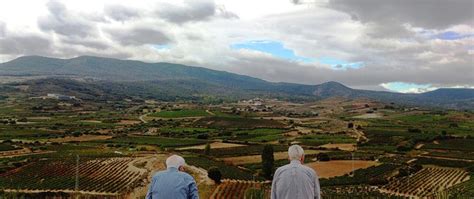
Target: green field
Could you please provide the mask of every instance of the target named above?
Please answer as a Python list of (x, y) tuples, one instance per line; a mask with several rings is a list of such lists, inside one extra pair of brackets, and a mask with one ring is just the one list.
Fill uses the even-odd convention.
[(297, 138), (297, 141), (301, 142), (302, 145), (313, 146), (317, 146), (332, 143), (336, 144), (347, 143), (355, 143), (356, 139), (351, 137), (347, 135), (331, 134), (314, 134), (310, 135), (305, 135)]
[(5, 144), (1, 143), (0, 146), (0, 151), (6, 151), (18, 149), (18, 148), (13, 146), (9, 144)]
[(96, 141), (96, 142), (103, 143), (127, 144), (130, 145), (132, 144), (137, 145), (152, 145), (166, 147), (175, 147), (186, 146), (204, 144), (208, 141), (204, 140), (203, 140), (184, 138), (180, 138), (182, 139), (176, 138), (155, 137), (153, 136), (127, 136), (125, 137), (119, 137), (107, 140)]
[(168, 111), (162, 111), (150, 114), (149, 116), (153, 117), (172, 118), (191, 117), (200, 117), (209, 116), (210, 114), (204, 110), (192, 109), (188, 110), (184, 110)]
[(263, 142), (274, 141), (283, 138), (283, 137), (282, 133), (286, 130), (282, 129), (271, 129), (263, 128), (263, 129), (243, 130), (241, 130), (233, 132), (233, 135), (236, 140), (240, 140), (254, 142)]
[(449, 139), (447, 140), (440, 140), (439, 139), (438, 144), (432, 143), (427, 144), (422, 148), (431, 149), (451, 150), (470, 152), (474, 152), (474, 139)]

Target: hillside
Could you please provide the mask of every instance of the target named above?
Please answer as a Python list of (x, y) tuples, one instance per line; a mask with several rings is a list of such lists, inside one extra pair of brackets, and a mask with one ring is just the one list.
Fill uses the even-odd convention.
[[(248, 76), (240, 75), (223, 71), (218, 71), (205, 68), (168, 63), (147, 63), (139, 61), (125, 60), (87, 56), (83, 56), (70, 59), (60, 59), (35, 56), (26, 56), (0, 64), (0, 76), (44, 76), (57, 78), (46, 81), (33, 80), (26, 83), (35, 88), (30, 90), (37, 92), (74, 92), (78, 93), (92, 89), (100, 93), (125, 96), (129, 95), (147, 98), (170, 99), (193, 99), (197, 100), (211, 96), (219, 98), (240, 99), (255, 97), (271, 97), (298, 100), (312, 100), (338, 96), (349, 98), (369, 98), (387, 102), (393, 102), (421, 106), (432, 106), (459, 109), (474, 109), (474, 89), (441, 89), (421, 94), (405, 94), (389, 92), (353, 89), (336, 82), (329, 82), (318, 85), (308, 85), (288, 83), (275, 83)], [(72, 81), (71, 79), (88, 79), (88, 81)], [(85, 87), (76, 90), (79, 87)]]

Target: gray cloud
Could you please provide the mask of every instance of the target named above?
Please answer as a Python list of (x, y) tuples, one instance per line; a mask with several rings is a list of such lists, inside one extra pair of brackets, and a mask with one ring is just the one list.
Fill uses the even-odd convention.
[(99, 50), (104, 50), (109, 48), (110, 46), (105, 42), (101, 40), (93, 39), (83, 39), (79, 40), (72, 38), (66, 38), (62, 40), (65, 43), (72, 45), (76, 45)]
[(172, 41), (166, 34), (159, 30), (153, 28), (143, 27), (137, 27), (125, 30), (121, 29), (112, 29), (108, 30), (109, 35), (116, 41), (124, 45), (132, 45), (155, 44), (167, 44)]
[(407, 23), (414, 26), (432, 29), (442, 29), (453, 25), (465, 23), (472, 23), (474, 18), (472, 13), (474, 6), (474, 1), (470, 0), (452, 0), (448, 1), (444, 0), (392, 0), (388, 1), (374, 0), (329, 0), (329, 7), (335, 9), (343, 11), (353, 16), (353, 19), (359, 20), (364, 23), (372, 22), (377, 23), (382, 26), (392, 26), (394, 21), (402, 24)]
[(48, 7), (49, 15), (39, 18), (37, 22), (40, 29), (44, 31), (52, 31), (58, 34), (66, 36), (75, 36), (84, 37), (94, 35), (96, 32), (95, 28), (93, 24), (76, 17), (70, 15), (66, 7), (61, 3), (57, 1), (49, 1), (46, 6)]
[[(154, 62), (161, 61), (203, 66), (257, 77), (272, 81), (280, 81), (310, 84), (317, 84), (329, 81), (338, 81), (353, 87), (372, 89), (381, 89), (380, 84), (394, 81), (411, 82), (438, 86), (473, 85), (474, 70), (472, 56), (468, 51), (472, 46), (472, 38), (448, 41), (436, 40), (422, 35), (424, 31), (432, 32), (438, 34), (447, 28), (460, 24), (466, 25), (455, 29), (466, 32), (472, 30), (472, 12), (473, 6), (466, 1), (452, 0), (453, 5), (436, 0), (394, 1), (358, 0), (330, 0), (329, 4), (322, 3), (309, 6), (294, 5), (297, 11), (284, 11), (254, 18), (241, 13), (244, 20), (239, 20), (239, 16), (229, 11), (222, 5), (217, 5), (211, 0), (156, 3), (156, 7), (147, 7), (143, 4), (133, 8), (117, 5), (102, 5), (90, 10), (73, 9), (66, 1), (51, 1), (47, 3), (48, 14), (37, 19), (37, 24), (40, 29), (28, 29), (23, 27), (32, 27), (36, 28), (35, 24), (18, 24), (8, 21), (8, 31), (5, 23), (0, 22), (0, 57), (13, 57), (33, 54), (57, 57), (71, 57), (87, 55), (135, 59)], [(364, 67), (360, 69), (335, 70), (317, 63), (299, 63), (273, 57), (266, 54), (233, 50), (230, 46), (235, 43), (240, 43), (255, 40), (270, 40), (282, 43), (286, 49), (292, 49), (297, 56), (312, 58), (328, 57), (347, 62), (364, 62)], [(154, 45), (172, 44), (169, 49), (157, 50), (146, 44)], [(315, 0), (287, 0), (299, 4), (313, 4)]]
[(120, 5), (109, 5), (104, 7), (104, 11), (105, 15), (106, 16), (114, 20), (119, 21), (126, 21), (131, 19), (138, 18), (140, 15), (139, 11), (135, 9), (132, 9), (132, 8)]
[(6, 30), (6, 24), (5, 23), (0, 21), (0, 37), (4, 37)]
[(239, 19), (239, 16), (236, 14), (227, 10), (225, 7), (226, 6), (220, 5), (222, 6), (216, 6), (216, 12), (217, 16), (219, 16), (223, 18), (232, 19)]
[(201, 21), (206, 20), (215, 15), (216, 11), (216, 6), (214, 1), (204, 0), (195, 0), (191, 1), (183, 1), (186, 3), (182, 5), (167, 4), (162, 6), (156, 11), (159, 16), (168, 21), (173, 23), (180, 24), (188, 22), (197, 21)]
[(235, 53), (231, 55), (233, 58), (228, 65), (233, 66), (225, 69), (241, 74), (250, 75), (267, 80), (277, 82), (281, 81), (288, 82), (294, 82), (306, 84), (318, 84), (330, 81), (337, 81), (353, 87), (368, 89), (372, 89), (383, 90), (379, 85), (383, 83), (399, 81), (404, 82), (410, 82), (422, 84), (432, 84), (433, 86), (444, 87), (460, 85), (474, 85), (472, 78), (474, 75), (474, 67), (472, 67), (472, 60), (466, 59), (461, 59), (457, 62), (443, 64), (431, 65), (429, 69), (425, 69), (420, 65), (411, 65), (412, 61), (403, 67), (399, 66), (397, 67), (383, 66), (370, 64), (360, 69), (335, 70), (325, 67), (312, 64), (311, 65), (299, 63), (262, 55), (249, 53)]
[(11, 36), (3, 38), (0, 38), (0, 54), (21, 55), (46, 55), (48, 51), (51, 51), (51, 41), (46, 38), (40, 36), (34, 35), (25, 35), (21, 36), (17, 35), (18, 36)]

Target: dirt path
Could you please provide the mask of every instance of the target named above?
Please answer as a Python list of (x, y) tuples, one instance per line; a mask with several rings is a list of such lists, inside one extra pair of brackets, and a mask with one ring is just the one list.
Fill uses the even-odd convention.
[(215, 113), (212, 112), (208, 110), (206, 110), (207, 113), (213, 116), (215, 116)]
[(459, 161), (472, 162), (474, 163), (474, 160), (465, 159), (457, 158), (442, 157), (438, 156), (424, 155), (418, 155), (421, 157), (433, 158), (436, 159), (451, 160)]
[(149, 123), (143, 118), (145, 117), (150, 114), (148, 113), (146, 114), (144, 114), (139, 116), (139, 120), (146, 124), (147, 123)]
[(42, 151), (40, 152), (34, 152), (28, 153), (16, 154), (12, 155), (0, 156), (0, 160), (2, 158), (8, 158), (17, 157), (31, 155), (46, 154), (50, 153), (54, 153), (57, 151)]

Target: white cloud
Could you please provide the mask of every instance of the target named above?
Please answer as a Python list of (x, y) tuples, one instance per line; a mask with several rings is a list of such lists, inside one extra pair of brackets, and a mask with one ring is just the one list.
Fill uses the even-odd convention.
[[(175, 1), (115, 0), (78, 1), (17, 0), (0, 2), (0, 56), (3, 60), (33, 54), (67, 58), (86, 54), (156, 62), (161, 61), (195, 65), (259, 77), (268, 80), (314, 84), (334, 80), (359, 88), (384, 89), (381, 84), (389, 82), (412, 82), (418, 84), (430, 84), (434, 87), (451, 87), (459, 85), (474, 86), (474, 65), (472, 56), (474, 41), (471, 37), (454, 40), (441, 40), (433, 36), (449, 31), (461, 34), (471, 34), (474, 29), (474, 19), (465, 14), (473, 12), (472, 0), (455, 0), (443, 16), (438, 13), (447, 3), (425, 3), (402, 1), (395, 2), (363, 0), (367, 4), (344, 0), (309, 0), (293, 2), (289, 0), (243, 0), (239, 1), (223, 0)], [(298, 56), (318, 59), (328, 57), (353, 63), (362, 62), (365, 66), (359, 69), (337, 70), (322, 64), (282, 60), (268, 54), (231, 49), (232, 44), (255, 40), (269, 40), (283, 43), (285, 48), (292, 50)], [(417, 7), (432, 7), (421, 14), (414, 11)], [(151, 45), (167, 45), (166, 50), (152, 48)]]

